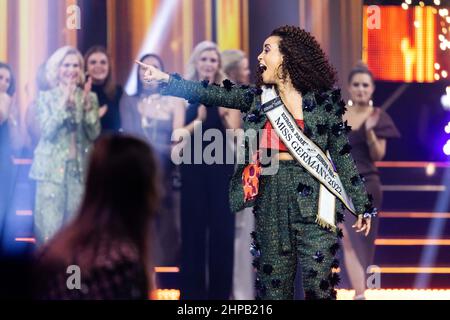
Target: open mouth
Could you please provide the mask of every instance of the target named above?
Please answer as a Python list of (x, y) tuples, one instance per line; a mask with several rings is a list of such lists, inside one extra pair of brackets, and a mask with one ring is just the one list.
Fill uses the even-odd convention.
[(268, 68), (264, 65), (260, 63), (258, 66), (259, 70), (262, 72), (266, 71), (267, 69)]

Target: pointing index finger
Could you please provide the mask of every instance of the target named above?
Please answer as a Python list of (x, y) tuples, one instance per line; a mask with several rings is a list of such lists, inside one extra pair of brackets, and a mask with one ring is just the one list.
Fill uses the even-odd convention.
[(136, 60), (135, 59), (135, 63), (139, 64), (140, 66), (146, 68), (147, 70), (148, 66), (148, 65), (145, 64), (140, 61)]

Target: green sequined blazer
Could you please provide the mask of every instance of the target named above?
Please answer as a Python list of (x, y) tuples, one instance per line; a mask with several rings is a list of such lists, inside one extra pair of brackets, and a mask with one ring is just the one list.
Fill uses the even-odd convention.
[[(98, 106), (98, 99), (95, 93), (89, 93), (87, 99), (90, 99), (92, 109), (86, 113), (83, 109), (83, 105), (82, 101), (83, 91), (79, 88), (76, 89), (75, 96), (75, 110), (74, 114), (69, 113), (63, 105), (62, 99), (63, 95), (62, 89), (57, 87), (48, 91), (40, 92), (37, 101), (37, 116), (41, 132), (41, 136), (38, 144), (35, 150), (33, 162), (30, 172), (30, 178), (41, 181), (47, 181), (57, 183), (62, 183), (64, 179), (66, 167), (66, 162), (69, 157), (72, 133), (68, 125), (69, 120), (74, 121), (77, 125), (75, 131), (77, 154), (76, 160), (79, 168), (82, 173), (85, 167), (88, 153), (93, 142), (97, 138), (100, 133), (101, 127), (99, 119)], [(85, 178), (83, 173), (81, 178)]]
[[(371, 196), (367, 194), (364, 184), (364, 178), (359, 175), (354, 161), (350, 154), (351, 147), (346, 134), (352, 129), (343, 122), (342, 116), (345, 112), (345, 103), (341, 100), (340, 89), (317, 93), (311, 92), (302, 95), (304, 123), (305, 127), (304, 132), (315, 144), (323, 150), (329, 150), (331, 157), (345, 189), (352, 200), (357, 214), (362, 214), (373, 211)], [(261, 130), (268, 119), (261, 109), (261, 89), (245, 86), (235, 86), (229, 80), (225, 80), (222, 86), (209, 84), (205, 81), (201, 82), (190, 81), (183, 79), (178, 74), (173, 74), (167, 83), (162, 86), (161, 94), (185, 98), (191, 102), (197, 102), (209, 106), (221, 106), (240, 110), (244, 115), (244, 131), (248, 129)], [(235, 212), (254, 205), (255, 199), (250, 201), (244, 201), (244, 192), (242, 182), (242, 173), (248, 162), (251, 143), (245, 143), (238, 147), (246, 149), (241, 151), (245, 156), (245, 163), (237, 165), (230, 182), (229, 194), (231, 210)], [(317, 214), (319, 182), (305, 171), (304, 181), (311, 186), (313, 191), (309, 197), (298, 197), (302, 212), (308, 210), (312, 216)]]

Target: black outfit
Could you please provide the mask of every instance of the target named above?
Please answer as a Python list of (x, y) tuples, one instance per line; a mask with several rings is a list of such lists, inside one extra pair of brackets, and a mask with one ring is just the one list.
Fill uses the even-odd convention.
[[(3, 233), (5, 226), (7, 214), (9, 210), (11, 195), (12, 188), (13, 166), (11, 159), (11, 155), (12, 155), (9, 129), (7, 120), (2, 124), (0, 124), (0, 240), (3, 239)], [(0, 250), (2, 245), (0, 241)]]
[[(229, 299), (231, 292), (233, 261), (234, 235), (234, 215), (230, 210), (228, 198), (229, 181), (235, 167), (231, 164), (205, 164), (203, 157), (201, 164), (181, 164), (181, 177), (182, 181), (181, 194), (182, 257), (181, 270), (181, 299)], [(202, 133), (211, 128), (218, 129), (222, 132), (222, 137), (225, 137), (225, 129), (217, 108), (208, 108), (207, 116), (202, 125)], [(189, 105), (186, 117), (188, 124), (192, 119), (191, 115), (196, 113), (197, 105)], [(194, 151), (194, 135), (191, 134), (191, 151)], [(202, 151), (212, 142), (203, 142)], [(192, 163), (194, 159), (194, 152), (190, 152)], [(223, 154), (227, 151), (226, 143), (224, 143)]]
[[(374, 162), (371, 158), (365, 130), (365, 121), (358, 130), (354, 130), (349, 133), (349, 142), (352, 147), (351, 154), (356, 163), (357, 168), (359, 173), (365, 177), (365, 186), (368, 193), (372, 195), (373, 199), (373, 205), (381, 212), (382, 200), (382, 193), (379, 172)], [(372, 219), (371, 226), (371, 231), (366, 238), (363, 233), (355, 233), (351, 226), (355, 223), (355, 219), (347, 218), (345, 222), (346, 229), (349, 230), (349, 234), (350, 240), (358, 258), (364, 270), (372, 264), (375, 248), (375, 242), (378, 232), (379, 218)], [(400, 134), (390, 116), (385, 111), (381, 110), (380, 118), (374, 129), (377, 138), (382, 139), (399, 138)]]
[(108, 133), (113, 133), (118, 132), (121, 128), (121, 120), (119, 106), (120, 100), (123, 94), (123, 88), (120, 86), (116, 86), (115, 94), (113, 99), (108, 98), (108, 97), (104, 91), (104, 85), (92, 85), (92, 91), (97, 94), (98, 99), (99, 103), (99, 107), (106, 105), (109, 107), (106, 113), (101, 119), (101, 134)]

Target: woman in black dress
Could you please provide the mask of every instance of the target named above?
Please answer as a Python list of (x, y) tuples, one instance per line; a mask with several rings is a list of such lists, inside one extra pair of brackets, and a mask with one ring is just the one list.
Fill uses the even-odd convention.
[[(231, 292), (233, 261), (234, 235), (234, 216), (230, 210), (228, 199), (228, 190), (229, 180), (234, 168), (234, 164), (225, 164), (225, 154), (232, 152), (224, 142), (224, 147), (214, 152), (223, 152), (222, 163), (206, 163), (206, 159), (202, 156), (201, 163), (195, 164), (194, 150), (191, 159), (191, 164), (184, 163), (180, 166), (182, 183), (181, 192), (182, 259), (181, 267), (182, 279), (182, 288), (181, 295), (183, 299), (229, 299)], [(192, 133), (186, 140), (190, 140), (192, 150), (196, 149), (194, 136), (198, 134), (202, 136), (209, 129), (218, 129), (221, 133), (221, 137), (225, 137), (225, 129), (240, 129), (240, 112), (220, 107), (207, 109), (204, 105), (191, 101), (186, 112), (185, 129)], [(206, 41), (198, 44), (192, 54), (187, 70), (186, 79), (201, 81), (212, 83), (221, 83), (225, 79), (221, 69), (221, 57), (216, 44)], [(204, 140), (201, 145), (202, 154), (207, 153), (207, 147), (212, 143)]]
[[(349, 74), (348, 80), (351, 105), (347, 105), (348, 111), (343, 117), (353, 129), (349, 134), (349, 140), (352, 147), (351, 154), (356, 163), (359, 173), (364, 176), (367, 192), (372, 195), (374, 206), (380, 210), (382, 202), (382, 194), (379, 173), (375, 165), (375, 161), (380, 161), (385, 157), (387, 138), (398, 138), (400, 135), (390, 116), (383, 110), (372, 105), (372, 97), (375, 87), (373, 75), (369, 69), (363, 64), (358, 64)], [(372, 264), (375, 248), (379, 219), (372, 219), (372, 231), (367, 237), (353, 230), (353, 224), (350, 219), (346, 219), (343, 225), (343, 247), (345, 266), (351, 285), (355, 290), (355, 299), (364, 299), (364, 292), (366, 288), (366, 280), (367, 268)]]

